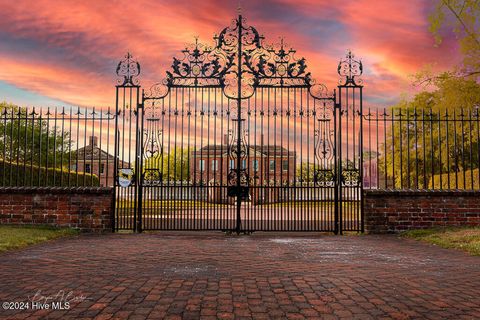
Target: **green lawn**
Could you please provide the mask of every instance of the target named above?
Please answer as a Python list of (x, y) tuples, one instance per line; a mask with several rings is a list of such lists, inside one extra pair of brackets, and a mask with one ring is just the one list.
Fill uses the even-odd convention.
[(435, 229), (413, 230), (402, 233), (402, 236), (427, 242), (445, 248), (451, 248), (463, 250), (473, 255), (480, 255), (480, 227), (475, 228), (471, 227), (469, 228), (457, 228)]
[(0, 225), (0, 252), (24, 247), (30, 245), (61, 237), (76, 235), (80, 232), (74, 229), (66, 228), (57, 228), (46, 226), (14, 226)]
[[(260, 205), (258, 206), (265, 207), (300, 207), (305, 208), (316, 207), (332, 208), (332, 211), (335, 205), (333, 201), (292, 201), (288, 202), (278, 202)], [(352, 208), (357, 208), (361, 202), (358, 201), (342, 201), (342, 206), (347, 209)]]
[[(156, 210), (166, 210), (171, 211), (189, 209), (218, 208), (221, 207), (228, 207), (232, 205), (194, 200), (151, 200), (145, 199), (142, 203), (144, 209), (154, 208)], [(334, 205), (334, 201), (292, 201), (288, 202), (278, 202), (254, 205), (254, 207), (262, 208), (277, 207), (287, 207), (316, 208), (327, 208), (333, 210)], [(120, 210), (134, 207), (134, 202), (129, 200), (117, 200), (116, 205)], [(355, 210), (360, 205), (360, 201), (343, 201), (342, 204), (344, 209), (349, 210)]]
[[(147, 199), (142, 201), (143, 208), (154, 208), (174, 210), (187, 209), (199, 208), (218, 207), (227, 206), (224, 204), (220, 204), (201, 201), (187, 200), (149, 200)], [(129, 200), (117, 200), (117, 208), (134, 208), (134, 202)]]

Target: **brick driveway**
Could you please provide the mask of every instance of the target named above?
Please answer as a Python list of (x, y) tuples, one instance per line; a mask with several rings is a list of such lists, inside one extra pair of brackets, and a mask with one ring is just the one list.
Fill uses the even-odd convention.
[[(324, 319), (343, 318), (369, 319), (388, 318), (468, 319), (480, 318), (480, 258), (392, 236), (304, 236), (280, 235), (226, 236), (222, 234), (136, 234), (84, 235), (66, 240), (59, 240), (0, 255), (0, 301), (24, 301), (38, 293), (37, 297), (52, 296), (52, 300), (71, 301), (70, 310), (50, 310), (0, 311), (1, 318), (52, 318), (144, 319), (181, 318), (187, 319), (312, 318)], [(72, 294), (62, 299), (60, 289)]]

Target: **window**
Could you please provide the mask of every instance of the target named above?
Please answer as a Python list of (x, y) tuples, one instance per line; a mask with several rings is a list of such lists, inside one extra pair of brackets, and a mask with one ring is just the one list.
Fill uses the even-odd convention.
[(100, 166), (100, 173), (103, 174), (104, 174), (105, 170), (105, 165), (103, 162)]
[(91, 172), (91, 168), (90, 164), (85, 164), (85, 171), (86, 173), (90, 173)]
[(235, 168), (235, 160), (232, 159), (228, 162), (231, 163), (229, 165), (230, 170), (231, 169)]
[(254, 172), (258, 172), (259, 170), (259, 161), (257, 160), (253, 160), (252, 163), (253, 170)]
[(274, 171), (275, 169), (275, 160), (270, 160), (269, 163), (269, 169), (270, 171)]
[(282, 160), (282, 170), (284, 171), (288, 171), (288, 160)]
[(217, 171), (218, 169), (218, 160), (212, 160), (211, 163), (211, 170), (213, 171)]
[(246, 159), (243, 159), (241, 164), (241, 168), (244, 169), (246, 168)]
[(199, 160), (199, 169), (201, 172), (205, 171), (205, 160)]
[(77, 171), (77, 166), (78, 165), (74, 164), (71, 166), (71, 170), (73, 171)]

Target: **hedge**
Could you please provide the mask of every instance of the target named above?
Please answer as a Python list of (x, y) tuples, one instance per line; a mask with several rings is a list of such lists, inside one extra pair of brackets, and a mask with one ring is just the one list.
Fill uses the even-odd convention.
[[(479, 168), (472, 170), (465, 170), (465, 180), (464, 177), (464, 171), (446, 173), (442, 174), (437, 174), (430, 178), (429, 184), (429, 188), (432, 189), (433, 181), (435, 182), (434, 189), (451, 189), (472, 190), (472, 172), (473, 174), (473, 189), (476, 190), (480, 189)], [(448, 176), (450, 176), (450, 185), (448, 182)], [(441, 176), (442, 183), (440, 186), (440, 177)]]
[(13, 163), (0, 159), (0, 186), (5, 187), (22, 186), (33, 187), (37, 186), (46, 187), (70, 187), (93, 186), (99, 186), (99, 178), (95, 175), (87, 173), (70, 171), (65, 168), (48, 168), (22, 163)]

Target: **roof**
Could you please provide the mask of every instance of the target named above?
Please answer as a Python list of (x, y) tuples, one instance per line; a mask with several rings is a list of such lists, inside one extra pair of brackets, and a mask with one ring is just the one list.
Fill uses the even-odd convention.
[[(88, 145), (86, 146), (78, 149), (74, 151), (72, 151), (73, 156), (71, 157), (77, 161), (83, 161), (84, 158), (86, 161), (99, 160), (110, 161), (114, 162), (114, 156), (110, 154), (96, 146)], [(118, 162), (123, 164), (128, 165), (128, 162), (122, 161)], [(78, 159), (77, 157), (78, 154)]]
[[(247, 147), (250, 149), (262, 154), (266, 156), (270, 155), (273, 156), (284, 155), (295, 156), (296, 153), (292, 151), (288, 151), (288, 150), (281, 146), (275, 145), (252, 145)], [(222, 155), (228, 153), (229, 149), (229, 145), (208, 145), (203, 147), (197, 151), (193, 151), (192, 154), (195, 155), (207, 154), (208, 155)]]
[(88, 145), (87, 146), (80, 148), (75, 151), (72, 151), (77, 155), (78, 155), (79, 160), (84, 158), (84, 157), (88, 160), (92, 159), (95, 160), (114, 160), (114, 156), (108, 153), (96, 146)]

